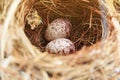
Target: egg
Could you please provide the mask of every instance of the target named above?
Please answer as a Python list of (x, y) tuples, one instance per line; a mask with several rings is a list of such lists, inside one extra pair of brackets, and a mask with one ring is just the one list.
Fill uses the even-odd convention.
[(45, 38), (49, 41), (60, 38), (66, 38), (70, 36), (71, 32), (72, 25), (71, 24), (69, 20), (63, 18), (59, 18), (57, 19), (56, 19), (48, 25), (48, 26), (45, 33)]
[(46, 49), (47, 52), (57, 54), (62, 54), (66, 55), (67, 54), (74, 53), (75, 51), (75, 47), (73, 43), (73, 42), (68, 39), (64, 38), (58, 38), (60, 39), (56, 39), (52, 41), (47, 44), (45, 49)]

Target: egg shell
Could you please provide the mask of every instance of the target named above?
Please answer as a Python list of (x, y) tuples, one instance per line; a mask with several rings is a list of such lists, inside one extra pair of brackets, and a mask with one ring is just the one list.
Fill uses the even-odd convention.
[(71, 32), (72, 25), (71, 24), (69, 20), (63, 18), (59, 18), (57, 19), (56, 19), (48, 25), (48, 26), (45, 33), (45, 38), (49, 41), (60, 38), (66, 38), (70, 36)]
[(73, 43), (73, 42), (68, 39), (62, 38), (58, 38), (60, 39), (56, 39), (48, 43), (46, 47), (46, 51), (50, 53), (59, 54), (66, 54), (64, 55), (68, 54), (76, 52), (75, 51), (75, 47)]

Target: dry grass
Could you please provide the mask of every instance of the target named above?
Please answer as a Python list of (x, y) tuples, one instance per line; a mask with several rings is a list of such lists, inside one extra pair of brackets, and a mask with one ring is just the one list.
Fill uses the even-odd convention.
[[(102, 0), (99, 0), (101, 5), (104, 6), (105, 10), (103, 9), (101, 10), (105, 11), (105, 15), (102, 14), (100, 10), (98, 5), (99, 5), (97, 0), (62, 0), (39, 0), (41, 1), (33, 0), (29, 0), (31, 1), (25, 0), (12, 0), (8, 1), (4, 0), (0, 0), (4, 4), (0, 3), (0, 15), (1, 13), (0, 20), (0, 74), (0, 80), (118, 80), (120, 79), (119, 75), (120, 71), (120, 53), (119, 49), (120, 43), (120, 30), (119, 25), (120, 27), (120, 21), (118, 17), (120, 17), (118, 11), (111, 9), (115, 6), (110, 6), (114, 4), (110, 1), (102, 2)], [(44, 25), (46, 28), (48, 24), (53, 20), (59, 17), (63, 17), (68, 19), (72, 22), (73, 26), (73, 32), (71, 37), (70, 38), (76, 45), (77, 49), (81, 48), (79, 47), (82, 41), (84, 43), (82, 49), (79, 50), (72, 54), (64, 56), (60, 55), (49, 54), (46, 52), (41, 52), (39, 48), (39, 45), (32, 45), (30, 41), (31, 41), (29, 37), (27, 36), (26, 35), (24, 31), (25, 27), (29, 27), (30, 26), (26, 26), (26, 17), (30, 9), (36, 9), (43, 20), (43, 24), (39, 27), (34, 30), (34, 32), (39, 31), (36, 29), (44, 29)], [(107, 27), (103, 24), (105, 19), (108, 24), (109, 29), (108, 30), (110, 31), (106, 31)], [(87, 47), (84, 45), (88, 45), (88, 42), (91, 46)], [(101, 15), (106, 18), (104, 18), (101, 19)], [(94, 40), (93, 37), (97, 37)], [(107, 36), (106, 37), (106, 32), (107, 32)], [(40, 32), (38, 36), (41, 34)]]

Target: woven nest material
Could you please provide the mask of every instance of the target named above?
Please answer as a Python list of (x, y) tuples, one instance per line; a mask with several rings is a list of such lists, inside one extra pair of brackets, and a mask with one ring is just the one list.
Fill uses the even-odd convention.
[[(120, 70), (120, 47), (119, 49), (120, 43), (120, 19), (119, 8), (120, 0), (29, 0), (31, 1), (25, 0), (1, 0), (0, 7), (0, 44), (0, 80), (57, 80), (120, 80)], [(44, 39), (44, 32), (48, 24), (52, 22), (55, 19), (60, 17), (65, 18), (69, 20), (73, 26), (73, 32), (69, 39), (75, 43), (76, 51), (75, 53), (68, 55), (62, 55), (50, 54), (44, 50), (45, 46), (48, 42)], [(34, 14), (33, 17), (37, 17), (41, 22), (35, 19), (35, 23), (30, 24), (27, 20), (32, 18), (27, 16), (33, 11)]]

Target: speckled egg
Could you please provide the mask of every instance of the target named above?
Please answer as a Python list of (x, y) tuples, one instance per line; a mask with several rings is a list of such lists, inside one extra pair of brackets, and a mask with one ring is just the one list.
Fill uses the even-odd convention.
[(60, 38), (66, 38), (70, 36), (71, 32), (71, 28), (72, 26), (69, 20), (63, 18), (59, 18), (57, 19), (56, 19), (48, 25), (48, 26), (45, 33), (45, 38), (49, 41)]
[(64, 55), (69, 54), (75, 52), (75, 47), (73, 43), (73, 42), (68, 39), (64, 38), (58, 38), (60, 39), (56, 39), (48, 43), (46, 47), (46, 51), (50, 53), (59, 54), (66, 54)]

